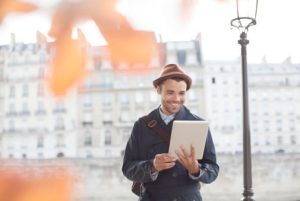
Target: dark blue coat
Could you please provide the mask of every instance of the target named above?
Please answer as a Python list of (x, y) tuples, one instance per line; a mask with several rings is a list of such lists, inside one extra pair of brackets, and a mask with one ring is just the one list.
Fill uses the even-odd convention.
[[(218, 177), (219, 168), (216, 162), (216, 155), (214, 145), (210, 131), (209, 131), (204, 152), (203, 159), (198, 161), (201, 167), (202, 175), (199, 179), (192, 179), (185, 168), (177, 161), (176, 164), (173, 168), (165, 170), (159, 172), (157, 179), (154, 182), (150, 173), (155, 155), (161, 153), (168, 153), (168, 144), (163, 141), (154, 131), (147, 126), (144, 121), (140, 118), (135, 123), (130, 137), (127, 143), (122, 168), (123, 174), (130, 180), (143, 182), (143, 194), (139, 200), (164, 201), (202, 201), (199, 189), (199, 181), (205, 183), (211, 183)], [(159, 124), (169, 133), (171, 133), (172, 125), (174, 120), (204, 120), (194, 115), (183, 105), (180, 110), (176, 115), (173, 121), (166, 125), (161, 118), (159, 112), (159, 108), (156, 109), (149, 114), (151, 118), (156, 119)]]

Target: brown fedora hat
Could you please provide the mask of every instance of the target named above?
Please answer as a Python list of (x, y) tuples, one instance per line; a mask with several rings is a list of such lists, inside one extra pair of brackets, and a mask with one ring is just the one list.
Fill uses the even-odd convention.
[(154, 80), (153, 83), (154, 87), (156, 87), (160, 85), (164, 80), (172, 78), (180, 78), (184, 80), (186, 82), (187, 86), (187, 90), (189, 90), (191, 86), (192, 82), (192, 80), (184, 71), (179, 65), (175, 64), (169, 64), (165, 66), (164, 66), (160, 74), (160, 77)]

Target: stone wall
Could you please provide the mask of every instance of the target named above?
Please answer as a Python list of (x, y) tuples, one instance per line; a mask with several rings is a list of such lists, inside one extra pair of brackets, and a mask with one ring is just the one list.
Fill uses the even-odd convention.
[[(121, 166), (122, 159), (115, 158), (113, 159), (72, 159), (33, 161), (29, 160), (23, 161), (10, 161), (9, 165), (19, 163), (19, 166), (27, 165), (37, 169), (37, 171), (44, 167), (52, 168), (58, 166), (65, 166), (69, 167), (75, 179), (74, 198), (75, 201), (128, 201), (137, 200), (137, 197), (131, 193), (130, 189), (131, 183), (122, 175)], [(253, 155), (252, 161), (253, 187), (256, 201), (300, 201), (300, 154), (279, 154), (277, 155)], [(222, 201), (241, 200), (243, 189), (243, 170), (242, 155), (221, 155), (217, 157), (220, 168), (219, 178), (212, 184), (202, 184), (201, 192), (205, 201)], [(0, 164), (8, 164), (6, 160)]]

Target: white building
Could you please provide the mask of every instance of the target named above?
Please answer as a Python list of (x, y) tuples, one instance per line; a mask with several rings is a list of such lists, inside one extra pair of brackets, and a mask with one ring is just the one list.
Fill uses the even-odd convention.
[(53, 158), (59, 155), (64, 155), (70, 157), (76, 157), (76, 126), (77, 122), (76, 99), (76, 93), (71, 94), (63, 99), (56, 99), (51, 96), (44, 81), (44, 77), (48, 67), (47, 62), (50, 56), (48, 47), (46, 45), (42, 46), (35, 44), (20, 44), (12, 43), (9, 45), (1, 47), (1, 60), (2, 76), (1, 89), (2, 101), (0, 95), (0, 111), (2, 122), (1, 126), (3, 127), (1, 134), (1, 157), (6, 158)]
[[(263, 62), (260, 64), (248, 64), (249, 100), (250, 122), (252, 149), (252, 153), (296, 152), (300, 152), (299, 146), (300, 142), (300, 65), (291, 64), (290, 62), (284, 62), (280, 64), (270, 64)], [(205, 66), (206, 70), (206, 80), (205, 84), (207, 105), (206, 109), (207, 115), (211, 123), (211, 129), (213, 130), (217, 151), (228, 153), (242, 152), (242, 101), (241, 74), (241, 65), (239, 60), (235, 62), (207, 62)]]
[[(160, 56), (153, 59), (151, 71), (138, 72), (121, 70), (120, 66), (113, 66), (107, 57), (108, 53), (106, 47), (90, 47), (90, 59), (87, 67), (90, 73), (84, 84), (62, 99), (53, 98), (47, 89), (43, 80), (48, 70), (51, 53), (48, 44), (17, 44), (13, 42), (9, 45), (0, 47), (0, 158), (54, 158), (60, 155), (67, 157), (99, 157), (103, 158), (120, 157), (124, 150), (134, 122), (138, 118), (148, 113), (159, 105), (159, 99), (151, 82), (158, 76), (161, 67), (167, 63), (178, 63), (190, 74), (193, 80), (193, 86), (187, 93), (187, 106), (196, 114), (209, 120), (212, 133), (218, 153), (242, 153), (242, 107), (241, 66), (240, 61), (208, 61), (203, 64), (199, 40), (180, 42), (170, 42), (160, 44)], [(269, 64), (264, 62), (260, 64), (249, 64), (249, 100), (252, 146), (253, 153), (300, 152), (300, 110), (300, 66), (287, 62), (280, 64)]]
[(94, 68), (91, 73), (84, 86), (80, 88), (79, 95), (79, 103), (80, 115), (79, 119), (80, 125), (80, 131), (78, 153), (78, 157), (120, 157), (124, 150), (134, 122), (140, 117), (147, 114), (159, 105), (159, 98), (151, 82), (159, 75), (160, 69), (165, 62), (172, 63), (181, 63), (193, 78), (193, 87), (188, 93), (188, 102), (191, 110), (198, 114), (204, 114), (205, 108), (203, 82), (203, 66), (201, 66), (201, 56), (199, 51), (197, 51), (198, 41), (191, 41), (189, 42), (177, 42), (161, 44), (162, 55), (160, 59), (156, 58), (153, 63), (154, 69), (150, 71), (142, 72), (132, 72), (115, 70), (116, 66), (112, 66), (108, 60), (103, 56), (107, 50), (103, 47), (94, 48)]

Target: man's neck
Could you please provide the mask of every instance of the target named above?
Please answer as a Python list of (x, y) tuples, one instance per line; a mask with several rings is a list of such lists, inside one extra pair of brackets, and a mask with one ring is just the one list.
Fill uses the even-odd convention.
[(159, 108), (162, 113), (167, 116), (171, 116), (177, 114), (175, 113), (171, 113), (167, 112), (162, 106)]

